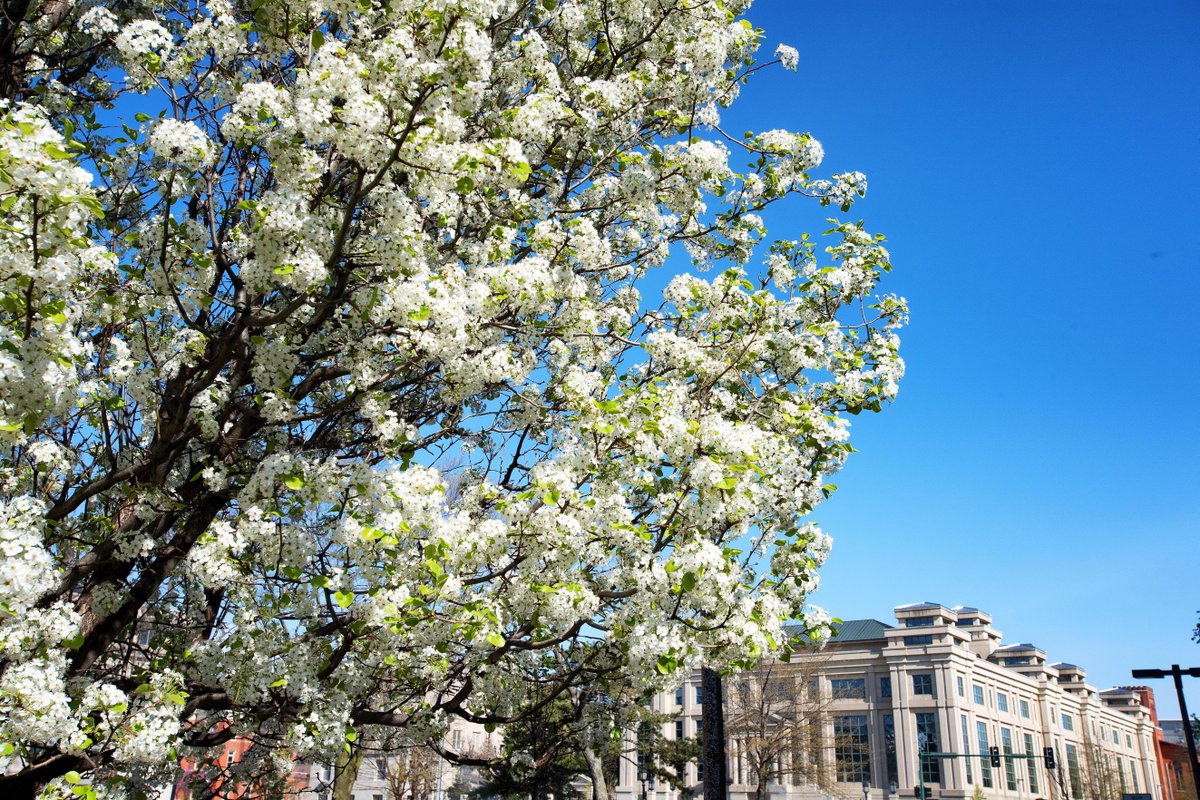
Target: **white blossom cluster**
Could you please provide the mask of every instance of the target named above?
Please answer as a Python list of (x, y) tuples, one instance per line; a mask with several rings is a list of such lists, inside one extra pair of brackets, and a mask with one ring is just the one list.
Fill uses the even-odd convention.
[[(0, 737), (26, 765), (47, 752), (81, 756), (134, 783), (182, 755), (202, 759), (221, 736), (252, 735), (283, 753), (328, 760), (376, 725), (436, 733), (455, 714), (488, 722), (528, 709), (528, 664), (555, 664), (555, 680), (609, 674), (635, 688), (662, 685), (697, 665), (740, 666), (780, 645), (782, 620), (802, 615), (831, 542), (807, 517), (832, 489), (827, 481), (850, 453), (848, 414), (878, 409), (898, 391), (904, 300), (874, 293), (891, 264), (881, 236), (836, 220), (823, 247), (805, 235), (769, 241), (761, 210), (785, 198), (846, 208), (867, 190), (860, 172), (817, 178), (825, 150), (810, 134), (768, 129), (737, 143), (708, 133), (752, 66), (760, 35), (740, 15), (747, 2), (533, 0), (266, 0), (249, 8), (215, 0), (194, 7), (156, 6), (127, 24), (101, 9), (81, 13), (80, 36), (110, 40), (102, 76), (115, 91), (145, 91), (118, 132), (81, 113), (53, 118), (24, 105), (6, 111), (0, 131), (0, 281), (0, 421), (7, 497), (0, 511)], [(670, 280), (661, 297), (642, 297), (642, 277), (684, 252), (697, 268)], [(796, 70), (798, 53), (781, 45), (775, 57)]]
[(75, 327), (84, 314), (98, 278), (112, 270), (113, 255), (88, 237), (88, 225), (101, 208), (90, 187), (91, 175), (73, 162), (65, 141), (39, 110), (25, 105), (0, 117), (0, 205), (4, 210), (4, 224), (0, 229), (0, 311), (6, 324), (0, 326), (0, 442), (20, 442), (50, 415), (66, 413), (75, 405), (80, 384), (77, 365), (90, 357), (93, 351), (86, 337), (78, 336)]

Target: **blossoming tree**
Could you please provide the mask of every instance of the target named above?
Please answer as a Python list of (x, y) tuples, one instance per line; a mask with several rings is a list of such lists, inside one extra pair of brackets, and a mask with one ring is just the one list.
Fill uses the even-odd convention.
[[(431, 736), (448, 716), (503, 723), (523, 704), (509, 662), (545, 652), (560, 692), (607, 674), (648, 686), (701, 664), (738, 665), (780, 642), (779, 619), (800, 614), (828, 539), (805, 519), (849, 450), (845, 414), (878, 407), (896, 392), (902, 300), (873, 294), (888, 253), (860, 223), (834, 222), (825, 247), (806, 236), (768, 243), (758, 211), (789, 194), (846, 210), (866, 186), (860, 173), (816, 177), (823, 150), (812, 136), (775, 130), (729, 138), (719, 118), (756, 64), (757, 31), (740, 17), (748, 0), (148, 0), (103, 6), (77, 0), (7, 0), (0, 28), (0, 211), (0, 480), (0, 745), (7, 757), (0, 794), (111, 792), (163, 779), (175, 763), (237, 736), (253, 736), (257, 752), (328, 759), (358, 733), (383, 725)], [(696, 267), (670, 281), (661, 299), (641, 296), (641, 279), (672, 251)], [(780, 47), (777, 60), (794, 69), (796, 51)]]

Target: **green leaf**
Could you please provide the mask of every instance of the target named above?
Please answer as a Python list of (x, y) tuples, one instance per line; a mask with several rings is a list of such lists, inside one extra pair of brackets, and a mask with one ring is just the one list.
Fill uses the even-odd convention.
[(104, 208), (102, 204), (97, 198), (89, 196), (82, 196), (76, 199), (78, 203), (88, 209), (96, 217), (101, 219), (104, 215)]
[(546, 505), (557, 505), (560, 498), (560, 494), (558, 489), (550, 489), (541, 498), (542, 503)]
[(285, 481), (285, 486), (290, 489), (297, 491), (301, 489), (306, 485), (303, 477), (298, 475), (289, 476)]
[(506, 640), (503, 636), (497, 633), (492, 633), (486, 637), (486, 641), (493, 646), (498, 648), (503, 646)]
[(407, 312), (407, 316), (411, 321), (420, 322), (428, 319), (431, 313), (431, 310), (428, 305), (422, 304), (419, 309), (411, 310)]
[(330, 583), (330, 579), (325, 576), (318, 575), (313, 577), (310, 581), (310, 584), (315, 588), (319, 589), (327, 587)]
[(475, 184), (472, 178), (468, 176), (461, 176), (456, 183), (456, 188), (460, 193), (465, 194), (469, 192), (473, 189)]
[(315, 50), (323, 46), (325, 42), (325, 38), (323, 32), (319, 29), (314, 29), (311, 35), (312, 49)]
[(42, 145), (42, 150), (48, 155), (56, 159), (70, 159), (73, 155), (61, 147), (57, 143), (51, 142), (47, 142)]
[(287, 677), (282, 677), (272, 682), (269, 686), (272, 688), (276, 688), (284, 686), (287, 684)]
[(280, 275), (286, 275), (293, 274), (295, 270), (294, 265), (287, 264), (289, 265), (284, 265), (274, 268), (273, 273)]
[(518, 182), (523, 182), (528, 178), (531, 173), (531, 168), (529, 164), (525, 162), (517, 162), (517, 163), (509, 165), (508, 170), (511, 176)]
[(134, 119), (138, 122), (147, 122), (151, 120), (151, 117), (147, 114), (140, 112), (134, 114)]
[(73, 784), (79, 783), (82, 777), (81, 774), (77, 771), (72, 770), (67, 772), (63, 777), (68, 783)]
[(354, 593), (340, 590), (333, 593), (333, 598), (336, 604), (342, 608), (348, 608), (352, 603), (354, 599)]
[(681, 580), (681, 587), (684, 592), (691, 591), (696, 586), (696, 576), (694, 572), (688, 571), (690, 572), (685, 572)]

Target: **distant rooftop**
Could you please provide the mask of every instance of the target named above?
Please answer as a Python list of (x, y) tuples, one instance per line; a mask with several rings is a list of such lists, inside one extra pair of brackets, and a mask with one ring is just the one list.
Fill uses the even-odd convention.
[(874, 619), (861, 619), (859, 620), (847, 620), (834, 626), (835, 636), (830, 640), (836, 642), (859, 641), (885, 638), (885, 631), (894, 627)]
[[(885, 638), (884, 631), (894, 627), (874, 619), (862, 619), (860, 620), (847, 620), (830, 625), (834, 634), (829, 641), (833, 642), (863, 641)], [(784, 625), (784, 632), (790, 637), (804, 636), (808, 630), (802, 625), (798, 624)]]

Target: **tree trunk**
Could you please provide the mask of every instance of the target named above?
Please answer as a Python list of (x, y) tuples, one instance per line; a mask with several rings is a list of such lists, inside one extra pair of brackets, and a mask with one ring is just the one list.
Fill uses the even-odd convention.
[(351, 745), (350, 752), (343, 751), (339, 754), (336, 765), (332, 789), (332, 800), (349, 800), (361, 766), (365, 753), (363, 748)]
[(593, 748), (589, 746), (582, 749), (582, 753), (588, 769), (592, 784), (592, 800), (611, 800), (604, 774), (602, 761)]

